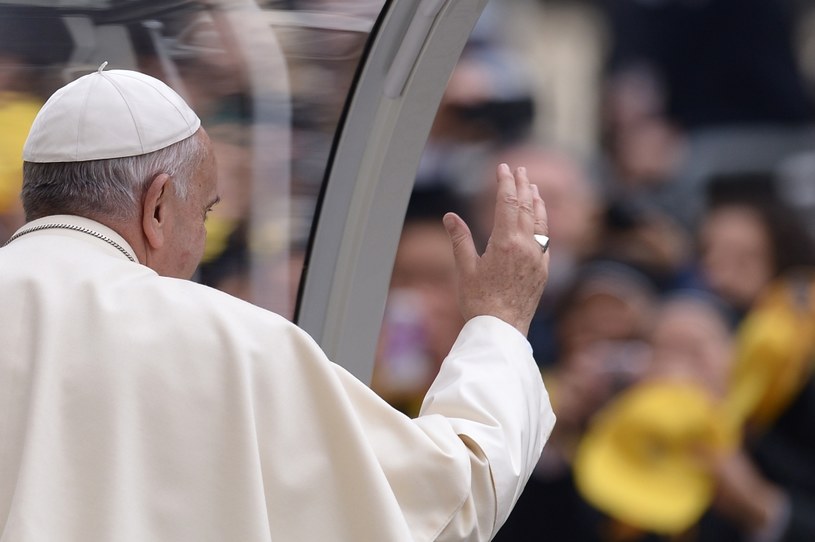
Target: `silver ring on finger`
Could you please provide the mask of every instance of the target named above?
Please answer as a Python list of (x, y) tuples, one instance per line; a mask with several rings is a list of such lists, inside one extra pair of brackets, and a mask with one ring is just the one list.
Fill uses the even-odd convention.
[(550, 241), (549, 237), (545, 235), (541, 234), (534, 234), (534, 239), (540, 246), (543, 253), (546, 253), (549, 247)]

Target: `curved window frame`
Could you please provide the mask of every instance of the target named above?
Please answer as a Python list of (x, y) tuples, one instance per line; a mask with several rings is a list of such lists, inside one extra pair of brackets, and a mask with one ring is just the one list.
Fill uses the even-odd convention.
[(331, 360), (343, 366), (364, 382), (369, 382), (392, 269), (404, 216), (421, 155), (447, 83), (471, 32), (488, 0), (391, 0), (386, 5), (370, 38), (369, 51), (350, 95), (345, 115), (336, 137), (315, 221), (297, 303), (296, 322), (314, 337)]

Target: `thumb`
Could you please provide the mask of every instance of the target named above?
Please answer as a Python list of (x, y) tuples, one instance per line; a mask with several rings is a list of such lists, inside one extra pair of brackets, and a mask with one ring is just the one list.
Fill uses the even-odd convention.
[(456, 265), (460, 270), (468, 274), (474, 269), (478, 256), (469, 227), (459, 216), (454, 213), (448, 213), (443, 217), (443, 222), (451, 241)]

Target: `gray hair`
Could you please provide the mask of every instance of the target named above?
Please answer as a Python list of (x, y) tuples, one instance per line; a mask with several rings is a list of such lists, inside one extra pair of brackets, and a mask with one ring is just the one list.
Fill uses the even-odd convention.
[(142, 155), (120, 158), (74, 162), (39, 163), (23, 162), (23, 186), (21, 196), (27, 221), (54, 214), (70, 214), (89, 217), (102, 216), (118, 220), (127, 220), (137, 215), (138, 207), (151, 180), (163, 173), (171, 176), (176, 194), (183, 199), (187, 198), (188, 187), (196, 170), (205, 158), (207, 150), (203, 138), (196, 134), (163, 149)]

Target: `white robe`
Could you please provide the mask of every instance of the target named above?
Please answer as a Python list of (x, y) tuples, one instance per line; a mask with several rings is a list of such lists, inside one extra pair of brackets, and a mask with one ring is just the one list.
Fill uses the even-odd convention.
[[(427, 397), (418, 419), (409, 419), (393, 409), (342, 368), (330, 362), (308, 335), (282, 317), (193, 282), (161, 277), (102, 240), (81, 232), (54, 228), (21, 235), (0, 252), (0, 542), (57, 541), (325, 541), (384, 542), (446, 540), (489, 540), (504, 522), (536, 462), (555, 420), (527, 341), (516, 329), (493, 317), (480, 316), (467, 323)], [(79, 217), (55, 216), (28, 224), (71, 223), (102, 233), (133, 254), (125, 240), (105, 226)]]

